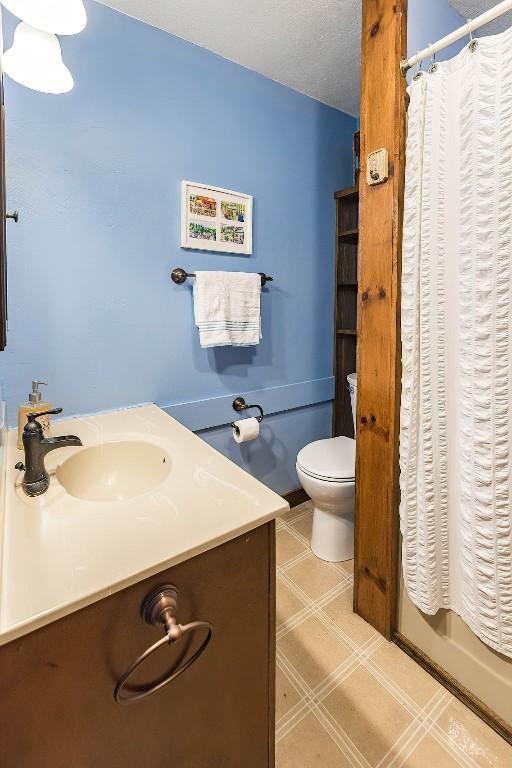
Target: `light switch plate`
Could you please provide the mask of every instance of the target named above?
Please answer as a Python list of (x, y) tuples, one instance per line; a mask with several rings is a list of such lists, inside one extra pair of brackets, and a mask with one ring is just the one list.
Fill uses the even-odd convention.
[(389, 162), (388, 151), (382, 148), (368, 154), (367, 161), (367, 181), (368, 185), (376, 185), (385, 182), (389, 176)]

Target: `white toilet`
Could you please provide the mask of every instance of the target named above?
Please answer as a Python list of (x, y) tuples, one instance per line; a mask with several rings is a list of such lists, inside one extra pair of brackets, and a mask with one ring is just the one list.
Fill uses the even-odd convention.
[[(298, 453), (296, 467), (299, 479), (303, 488), (309, 495), (314, 505), (313, 526), (311, 544), (312, 551), (320, 558), (327, 561), (342, 561), (352, 559), (354, 548), (355, 453), (355, 440), (347, 437), (336, 437), (311, 442)], [(350, 393), (355, 428), (357, 388), (356, 373), (347, 376)]]

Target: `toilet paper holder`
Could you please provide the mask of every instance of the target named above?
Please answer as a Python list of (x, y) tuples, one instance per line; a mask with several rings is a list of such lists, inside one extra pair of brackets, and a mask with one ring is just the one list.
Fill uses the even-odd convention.
[[(256, 417), (260, 424), (264, 417), (264, 413), (262, 407), (258, 404), (247, 404), (243, 397), (239, 396), (233, 401), (232, 406), (235, 411), (240, 412), (249, 409), (255, 408), (259, 410), (260, 415)], [(231, 425), (239, 435), (239, 431), (235, 422), (232, 422)]]

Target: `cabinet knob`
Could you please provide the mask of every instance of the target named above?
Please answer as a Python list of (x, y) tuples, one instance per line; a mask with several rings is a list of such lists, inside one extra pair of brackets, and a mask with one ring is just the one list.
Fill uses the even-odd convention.
[[(210, 641), (213, 629), (210, 623), (205, 621), (195, 621), (182, 625), (178, 623), (175, 615), (178, 602), (178, 591), (174, 585), (163, 585), (153, 590), (145, 598), (141, 607), (141, 615), (145, 623), (157, 627), (163, 627), (165, 633), (163, 637), (144, 651), (138, 658), (133, 661), (119, 679), (114, 690), (115, 701), (120, 704), (126, 704), (141, 700), (153, 694), (176, 679), (198, 659), (206, 649)], [(150, 656), (163, 646), (179, 642), (186, 633), (192, 633), (198, 630), (206, 630), (206, 635), (200, 646), (191, 656), (169, 672), (165, 678), (141, 688), (138, 685), (135, 693), (127, 693), (124, 689), (129, 678), (136, 669)]]

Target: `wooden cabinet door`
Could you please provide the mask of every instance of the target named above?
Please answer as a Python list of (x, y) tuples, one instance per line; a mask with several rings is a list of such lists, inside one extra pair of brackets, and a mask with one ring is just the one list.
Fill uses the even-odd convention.
[[(4, 768), (238, 768), (262, 768), (273, 765), (274, 711), (273, 702), (274, 646), (274, 523), (264, 526), (109, 597), (0, 648), (0, 765)], [(178, 679), (149, 698), (126, 705), (116, 704), (112, 693), (117, 680), (133, 659), (161, 636), (161, 631), (142, 623), (139, 611), (144, 598), (152, 589), (164, 583), (176, 585), (179, 595), (177, 621), (208, 620), (213, 626), (212, 641), (202, 656)], [(200, 644), (203, 635), (160, 650), (135, 676), (134, 683), (140, 685), (157, 678)]]

